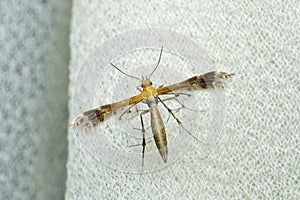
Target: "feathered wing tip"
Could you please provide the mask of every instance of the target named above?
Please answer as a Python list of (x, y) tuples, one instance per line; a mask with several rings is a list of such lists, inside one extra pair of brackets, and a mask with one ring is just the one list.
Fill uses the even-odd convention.
[(110, 115), (112, 112), (111, 106), (107, 105), (104, 105), (104, 106), (86, 111), (75, 118), (74, 123), (73, 121), (70, 125), (70, 127), (76, 127), (80, 125), (84, 122), (86, 121), (86, 122), (83, 126), (84, 130), (87, 131), (97, 125), (101, 122), (105, 120), (106, 117), (110, 116)]
[(75, 119), (69, 126), (72, 128), (79, 126), (84, 120), (85, 116), (83, 114), (79, 114), (81, 115), (78, 115)]
[(224, 79), (230, 78), (230, 77), (234, 75), (233, 73), (229, 74), (225, 72), (219, 72), (213, 71), (197, 76), (193, 77), (187, 80), (191, 87), (192, 88), (197, 90), (198, 89), (209, 89), (220, 88), (224, 88)]
[(226, 78), (224, 79), (230, 78), (236, 74), (232, 73), (220, 72), (219, 72), (218, 73), (221, 78)]
[(90, 129), (96, 125), (96, 123), (91, 120), (89, 120), (89, 116), (83, 114), (79, 114), (81, 115), (77, 116), (75, 120), (73, 120), (75, 121), (71, 123), (70, 126), (72, 128), (79, 126), (85, 121), (87, 122), (83, 125), (83, 127), (85, 132), (86, 132)]

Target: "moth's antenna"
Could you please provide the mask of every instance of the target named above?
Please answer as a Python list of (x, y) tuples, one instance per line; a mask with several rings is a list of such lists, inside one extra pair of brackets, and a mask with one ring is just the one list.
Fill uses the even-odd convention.
[(136, 77), (130, 75), (124, 72), (115, 65), (112, 63), (110, 63), (112, 66), (125, 75), (132, 78), (136, 79), (140, 81), (142, 81), (142, 80)]
[(163, 46), (162, 45), (161, 50), (158, 62), (156, 66), (152, 72), (151, 73), (149, 77), (149, 80), (150, 78), (155, 71), (157, 69), (160, 62), (163, 50)]

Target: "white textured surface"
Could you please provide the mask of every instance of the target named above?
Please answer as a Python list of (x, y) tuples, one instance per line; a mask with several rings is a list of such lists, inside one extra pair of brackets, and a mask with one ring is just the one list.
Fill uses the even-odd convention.
[[(71, 58), (70, 72), (71, 82), (70, 86), (71, 92), (75, 84), (76, 74), (89, 54), (100, 44), (116, 34), (135, 29), (150, 27), (163, 28), (178, 32), (192, 38), (206, 51), (218, 69), (237, 74), (228, 85), (227, 100), (227, 114), (222, 136), (213, 151), (204, 160), (197, 159), (197, 143), (193, 143), (191, 150), (178, 162), (162, 170), (142, 175), (121, 172), (105, 167), (88, 154), (76, 137), (73, 131), (69, 131), (69, 149), (68, 172), (66, 199), (299, 199), (300, 195), (299, 126), (300, 116), (299, 101), (300, 97), (299, 34), (299, 1), (256, 1), (210, 1), (177, 1), (171, 2), (151, 1), (121, 1), (100, 2), (95, 1), (74, 1), (71, 31)], [(91, 80), (87, 78), (82, 84)]]
[(71, 7), (70, 1), (35, 1), (1, 0), (0, 5), (0, 200), (60, 199), (64, 197), (66, 174), (67, 140), (66, 135), (68, 110), (67, 112), (68, 62), (69, 58), (68, 45), (70, 11)]

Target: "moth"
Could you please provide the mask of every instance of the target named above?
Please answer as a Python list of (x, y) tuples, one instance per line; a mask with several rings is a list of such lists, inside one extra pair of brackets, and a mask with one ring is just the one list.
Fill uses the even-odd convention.
[(162, 46), (158, 61), (155, 67), (149, 76), (141, 79), (127, 74), (113, 64), (109, 63), (115, 68), (125, 75), (138, 80), (141, 81), (141, 87), (137, 89), (141, 92), (140, 93), (127, 99), (113, 103), (99, 106), (99, 107), (88, 110), (79, 115), (75, 119), (70, 125), (72, 127), (83, 125), (85, 131), (86, 131), (106, 120), (118, 110), (122, 108), (128, 108), (117, 119), (121, 119), (123, 115), (130, 111), (133, 107), (142, 102), (148, 105), (148, 110), (142, 111), (140, 114), (140, 118), (142, 129), (143, 138), (142, 141), (142, 164), (144, 164), (144, 157), (146, 144), (145, 135), (145, 131), (143, 119), (143, 115), (150, 112), (151, 122), (151, 128), (156, 146), (164, 162), (167, 163), (168, 153), (168, 145), (167, 136), (164, 123), (157, 106), (160, 102), (164, 106), (181, 127), (188, 133), (193, 136), (190, 132), (183, 127), (182, 123), (175, 115), (172, 111), (160, 97), (162, 95), (174, 95), (174, 97), (181, 95), (185, 95), (190, 96), (190, 94), (179, 92), (180, 91), (207, 90), (207, 89), (224, 88), (225, 83), (224, 80), (234, 75), (235, 74), (231, 73), (213, 71), (191, 77), (181, 82), (166, 86), (155, 88), (150, 80), (151, 77), (159, 65), (162, 56), (163, 48)]

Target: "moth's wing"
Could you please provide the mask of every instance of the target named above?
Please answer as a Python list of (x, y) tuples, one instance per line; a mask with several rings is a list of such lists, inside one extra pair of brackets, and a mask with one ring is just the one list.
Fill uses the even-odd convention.
[[(206, 119), (210, 118), (210, 112), (203, 112), (206, 107), (205, 104), (209, 102), (208, 96), (201, 94), (201, 101), (197, 98), (189, 98), (190, 96), (199, 97), (194, 91), (200, 90), (213, 89), (224, 88), (226, 79), (234, 74), (228, 74), (224, 72), (217, 72), (213, 71), (204, 74), (192, 77), (184, 81), (160, 88), (157, 89), (157, 93), (162, 100), (168, 107), (176, 116), (175, 120), (180, 119), (181, 124), (177, 122), (183, 129), (197, 140), (204, 143), (211, 143), (206, 141), (209, 137), (202, 132), (200, 136), (196, 134), (200, 131), (194, 131), (197, 130), (205, 130), (206, 126), (202, 127), (202, 124), (199, 124), (199, 117)], [(167, 101), (170, 99), (172, 101)], [(172, 117), (172, 114), (169, 115)], [(201, 106), (198, 105), (201, 104)]]
[(113, 113), (120, 112), (128, 107), (132, 105), (134, 105), (142, 101), (144, 97), (140, 94), (124, 100), (115, 103), (103, 105), (99, 107), (88, 110), (84, 112), (75, 118), (75, 119), (70, 125), (71, 127), (75, 127), (81, 125), (82, 123), (85, 130), (86, 131), (102, 122), (110, 117)]
[(184, 81), (164, 87), (160, 88), (157, 89), (158, 95), (161, 95), (177, 91), (186, 91), (197, 90), (206, 89), (223, 88), (224, 86), (224, 80), (234, 75), (235, 74), (229, 74), (225, 72), (219, 72), (213, 71), (204, 74), (192, 77)]
[[(198, 113), (203, 111), (203, 109), (196, 107), (198, 101), (193, 98), (187, 98), (193, 96), (197, 96), (198, 94), (193, 92), (196, 91), (210, 89), (224, 88), (225, 84), (225, 80), (235, 74), (229, 74), (225, 72), (219, 72), (213, 71), (207, 73), (192, 77), (184, 81), (167, 86), (156, 89), (158, 94), (163, 101), (168, 100), (172, 100), (167, 103), (171, 110), (178, 110), (183, 109), (186, 111), (187, 109), (192, 112), (198, 112)], [(201, 104), (204, 104), (206, 99), (204, 95), (201, 95), (202, 101), (201, 99)]]

